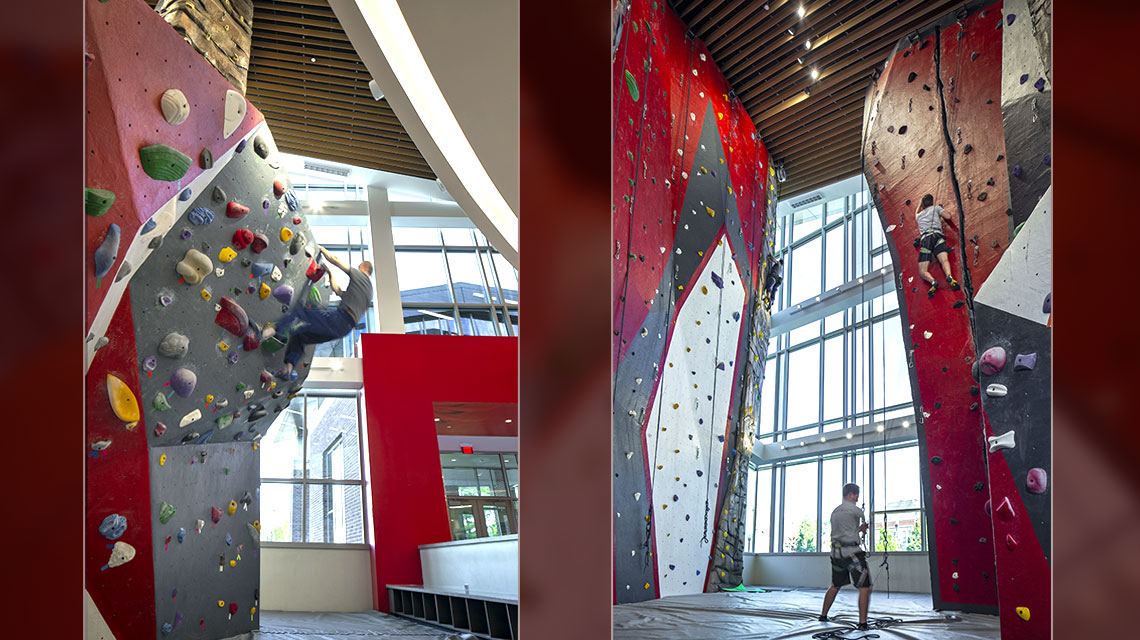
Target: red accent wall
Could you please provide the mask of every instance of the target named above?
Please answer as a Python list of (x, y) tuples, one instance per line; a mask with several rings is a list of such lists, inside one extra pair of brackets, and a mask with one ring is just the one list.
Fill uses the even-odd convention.
[(518, 402), (518, 339), (505, 337), (469, 337), (386, 334), (366, 334), (362, 336), (363, 370), (366, 419), (366, 447), (373, 526), (374, 607), (388, 613), (387, 584), (421, 584), (422, 578), (418, 545), (451, 541), (432, 402)]

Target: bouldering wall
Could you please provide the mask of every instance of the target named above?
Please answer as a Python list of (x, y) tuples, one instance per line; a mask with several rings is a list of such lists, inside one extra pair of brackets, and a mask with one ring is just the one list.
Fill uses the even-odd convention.
[[(863, 133), (864, 168), (896, 268), (899, 301), (919, 423), (935, 608), (1000, 613), (1003, 638), (1048, 638), (1050, 614), (1047, 475), (1050, 452), (1049, 350), (1048, 305), (1050, 252), (1049, 181), (1048, 56), (1041, 55), (1040, 20), (1030, 20), (1025, 0), (974, 4), (900, 42), (867, 94)], [(956, 226), (947, 229), (951, 268), (963, 290), (951, 292), (938, 265), (930, 271), (943, 285), (932, 298), (919, 277), (915, 209), (926, 192), (953, 215)]]
[(85, 225), (89, 251), (86, 357), (86, 568), (92, 632), (109, 633), (120, 640), (164, 636), (205, 639), (229, 637), (255, 629), (259, 571), (256, 534), (259, 523), (258, 441), (308, 375), (309, 348), (296, 381), (281, 383), (266, 374), (282, 367), (281, 341), (259, 341), (260, 327), (297, 306), (325, 304), (311, 236), (285, 174), (279, 172), (276, 147), (260, 113), (143, 1), (90, 2), (86, 10), (87, 65)]
[(762, 376), (770, 318), (758, 299), (762, 268), (770, 249), (764, 227), (774, 204), (767, 151), (704, 44), (686, 35), (686, 27), (665, 3), (633, 0), (620, 13), (613, 63), (614, 126), (613, 193), (614, 388), (613, 447), (615, 602), (633, 602), (672, 594), (693, 593), (741, 584), (744, 482), (755, 429), (753, 413)]

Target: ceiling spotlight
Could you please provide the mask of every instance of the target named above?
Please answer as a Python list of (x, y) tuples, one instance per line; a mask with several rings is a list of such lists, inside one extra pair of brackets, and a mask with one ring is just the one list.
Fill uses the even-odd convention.
[(818, 79), (819, 75), (819, 72), (817, 68), (812, 68), (810, 73), (813, 80)]
[(826, 443), (827, 439), (825, 438), (827, 437), (821, 436), (820, 441), (822, 443)]
[(910, 424), (910, 422), (908, 421), (903, 421), (902, 425), (904, 429), (905, 428), (909, 428)]
[(853, 438), (853, 434), (850, 432), (848, 432), (845, 437), (848, 439), (852, 439)]
[(881, 432), (885, 431), (884, 430), (884, 425), (880, 424), (876, 427), (876, 431)]
[(790, 28), (787, 31), (790, 36), (794, 36), (795, 34), (794, 30)]
[(805, 11), (804, 7), (802, 5), (797, 9), (797, 13), (800, 18), (804, 17), (806, 12)]
[(316, 61), (315, 57), (311, 57), (310, 60), (310, 62), (315, 63)]
[(802, 57), (798, 57), (796, 62), (802, 66), (804, 63), (804, 58)]
[(811, 50), (811, 45), (810, 40), (805, 40), (804, 44), (804, 48), (807, 50)]

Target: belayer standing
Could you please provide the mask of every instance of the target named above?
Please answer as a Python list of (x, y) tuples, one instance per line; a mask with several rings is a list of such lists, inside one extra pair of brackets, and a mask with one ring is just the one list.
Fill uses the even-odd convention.
[(863, 511), (856, 504), (860, 494), (860, 487), (852, 482), (843, 486), (843, 502), (831, 512), (831, 547), (832, 585), (825, 595), (820, 621), (828, 621), (827, 614), (835, 599), (840, 588), (847, 584), (853, 584), (859, 592), (858, 599), (859, 618), (858, 629), (868, 629), (867, 618), (871, 588), (870, 571), (860, 537), (868, 528)]
[(933, 257), (937, 257), (950, 288), (955, 291), (960, 289), (959, 283), (953, 278), (948, 258), (949, 249), (942, 231), (943, 220), (953, 228), (952, 216), (940, 206), (934, 204), (933, 194), (926, 194), (922, 199), (921, 204), (916, 210), (915, 216), (920, 235), (918, 260), (920, 277), (929, 284), (928, 297), (933, 298), (939, 286), (938, 281), (928, 272)]

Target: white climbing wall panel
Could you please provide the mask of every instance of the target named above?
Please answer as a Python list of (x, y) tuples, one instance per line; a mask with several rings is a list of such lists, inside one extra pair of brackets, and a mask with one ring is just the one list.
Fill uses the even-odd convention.
[(723, 465), (728, 413), (731, 404), (735, 361), (738, 350), (746, 292), (727, 239), (721, 237), (680, 310), (667, 350), (660, 383), (644, 434), (652, 487), (656, 559), (660, 597), (703, 592), (717, 515), (718, 480)]
[(1039, 200), (1034, 210), (1002, 256), (996, 267), (976, 295), (975, 301), (1043, 325), (1047, 324), (1050, 314), (1043, 311), (1042, 302), (1051, 291), (1052, 245), (1052, 189), (1050, 186)]

